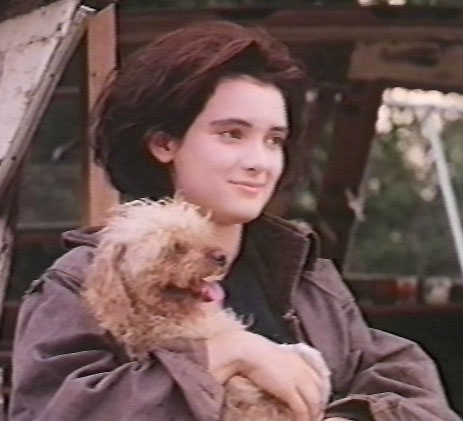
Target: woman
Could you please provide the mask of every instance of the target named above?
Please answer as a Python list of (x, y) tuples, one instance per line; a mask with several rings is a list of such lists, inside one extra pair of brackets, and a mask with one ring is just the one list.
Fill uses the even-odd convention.
[[(460, 419), (448, 407), (433, 363), (416, 345), (405, 340), (367, 328), (351, 296), (330, 262), (317, 258), (317, 238), (310, 229), (300, 228), (277, 218), (260, 214), (277, 188), (295, 172), (298, 157), (303, 156), (300, 136), (303, 132), (306, 79), (300, 66), (291, 58), (286, 48), (266, 33), (225, 22), (210, 22), (175, 31), (147, 46), (122, 67), (117, 78), (106, 89), (97, 108), (93, 133), (96, 160), (104, 167), (113, 185), (126, 195), (158, 198), (179, 191), (187, 200), (211, 211), (217, 226), (216, 234), (232, 265), (224, 281), (227, 305), (255, 320), (249, 331), (223, 335), (203, 342), (185, 345), (176, 352), (153, 348), (152, 360), (143, 364), (130, 361), (110, 336), (100, 330), (83, 305), (78, 294), (99, 235), (85, 231), (70, 232), (64, 237), (71, 250), (56, 262), (32, 288), (21, 309), (14, 350), (13, 388), (10, 413), (12, 420), (219, 420), (223, 393), (222, 384), (238, 372), (289, 404), (296, 420), (384, 420), (431, 421)], [(303, 340), (320, 349), (332, 371), (334, 396), (328, 408), (321, 407), (318, 377), (298, 356), (283, 352), (276, 343)]]

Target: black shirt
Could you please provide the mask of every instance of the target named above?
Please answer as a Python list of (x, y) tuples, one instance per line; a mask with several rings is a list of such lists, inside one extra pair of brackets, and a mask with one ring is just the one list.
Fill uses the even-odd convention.
[(282, 319), (272, 311), (264, 290), (262, 287), (257, 268), (257, 264), (249, 252), (241, 252), (233, 264), (228, 274), (222, 282), (222, 285), (225, 291), (225, 297), (224, 306), (233, 309), (239, 316), (243, 317), (244, 322), (249, 324), (248, 330), (252, 332), (266, 337), (278, 343), (293, 343), (294, 341)]

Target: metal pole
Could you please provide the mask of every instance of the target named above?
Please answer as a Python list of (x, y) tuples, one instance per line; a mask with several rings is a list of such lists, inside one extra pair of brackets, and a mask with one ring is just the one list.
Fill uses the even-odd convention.
[(460, 269), (462, 276), (458, 283), (463, 283), (463, 231), (457, 203), (455, 193), (452, 185), (449, 171), (442, 144), (441, 134), (442, 130), (442, 120), (437, 110), (430, 110), (421, 120), (422, 125), (421, 128), (422, 135), (430, 142), (434, 156), (437, 172), (446, 210), (450, 225), (452, 235), (455, 245)]

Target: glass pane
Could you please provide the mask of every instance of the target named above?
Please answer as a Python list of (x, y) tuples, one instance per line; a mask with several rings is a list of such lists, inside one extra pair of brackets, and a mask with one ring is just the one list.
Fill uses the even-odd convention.
[(48, 108), (33, 140), (29, 154), (22, 170), (22, 179), (19, 188), (18, 229), (13, 257), (11, 277), (8, 284), (7, 299), (18, 300), (32, 280), (36, 279), (52, 262), (64, 252), (60, 242), (60, 233), (69, 228), (79, 225), (82, 213), (81, 188), (81, 154), (84, 148), (80, 129), (81, 119), (80, 99), (77, 92), (64, 94), (62, 90), (55, 97)]
[(63, 98), (57, 97), (50, 105), (34, 138), (30, 154), (22, 172), (23, 176), (20, 188), (19, 211), (19, 226), (29, 228), (67, 226), (78, 225), (82, 214), (82, 204), (80, 199), (81, 173), (81, 156), (82, 146), (80, 123), (80, 106), (79, 95)]
[[(365, 179), (365, 217), (363, 221), (357, 221), (351, 240), (345, 264), (345, 273), (351, 277), (376, 274), (397, 275), (413, 275), (421, 279), (438, 276), (449, 277), (453, 279), (461, 277), (459, 265), (430, 144), (420, 133), (420, 120), (429, 109), (407, 107), (391, 109), (383, 105), (379, 114), (377, 135), (374, 140), (368, 169)], [(450, 172), (451, 180), (459, 206), (460, 221), (462, 216), (463, 184), (463, 143), (462, 139), (463, 121), (453, 105), (463, 103), (463, 99), (456, 94), (446, 95), (435, 92), (428, 94), (415, 92), (415, 105), (426, 98), (434, 101), (443, 122), (441, 137)], [(408, 92), (402, 89), (404, 96)]]

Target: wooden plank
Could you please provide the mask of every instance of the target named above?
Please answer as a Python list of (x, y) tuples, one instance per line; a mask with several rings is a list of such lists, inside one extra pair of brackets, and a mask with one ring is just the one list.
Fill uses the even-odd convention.
[[(376, 26), (368, 27), (359, 27), (355, 26), (349, 27), (342, 26), (312, 27), (299, 28), (295, 27), (273, 27), (269, 25), (268, 28), (265, 23), (259, 25), (264, 27), (276, 37), (284, 41), (285, 43), (298, 45), (302, 44), (335, 42), (366, 42), (399, 41), (419, 42), (423, 40), (429, 40), (446, 43), (453, 43), (463, 41), (463, 28), (450, 28), (422, 26), (398, 27), (380, 27)], [(142, 31), (132, 27), (121, 34), (120, 40), (123, 45), (127, 45), (138, 46), (151, 41), (173, 26), (168, 27), (164, 30), (153, 25), (152, 29), (148, 31)], [(189, 21), (184, 24), (192, 22)]]
[(451, 8), (425, 7), (421, 8), (405, 7), (396, 8), (378, 7), (334, 7), (324, 8), (307, 6), (295, 9), (247, 8), (234, 8), (218, 10), (186, 10), (146, 11), (142, 13), (123, 13), (121, 17), (120, 30), (120, 44), (125, 45), (139, 45), (150, 41), (159, 34), (192, 22), (224, 18), (252, 25), (256, 24), (266, 28), (285, 42), (295, 44), (321, 42), (396, 41), (412, 41), (433, 40), (447, 42), (463, 40), (463, 10), (459, 8)]
[[(90, 113), (105, 83), (114, 72), (116, 67), (116, 38), (115, 5), (110, 5), (90, 19), (88, 27), (87, 40), (88, 109)], [(111, 187), (102, 169), (93, 163), (90, 144), (88, 150), (85, 165), (85, 200), (86, 208), (84, 218), (84, 225), (101, 225), (104, 221), (107, 210), (119, 202), (119, 196), (115, 189)]]
[(76, 45), (84, 32), (84, 20), (88, 13), (79, 8), (79, 0), (63, 0), (36, 10), (32, 13), (2, 22), (0, 29), (0, 96), (2, 103), (9, 106), (0, 106), (0, 199), (12, 179), (29, 146), (32, 137), (67, 62)]
[(426, 42), (381, 42), (377, 43), (371, 42), (357, 44), (352, 54), (349, 75), (351, 79), (370, 80), (387, 80), (390, 86), (402, 86), (408, 83), (418, 84), (422, 86), (436, 86), (450, 88), (456, 86), (463, 87), (463, 72), (461, 72), (461, 64), (463, 60), (463, 46), (459, 44), (451, 44), (443, 45), (442, 43), (425, 41)]

